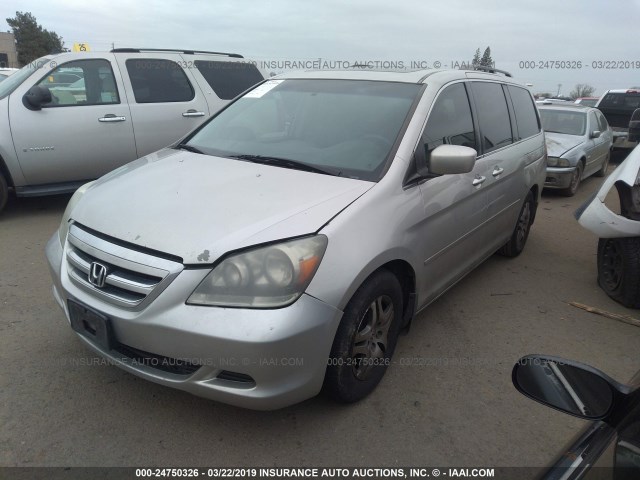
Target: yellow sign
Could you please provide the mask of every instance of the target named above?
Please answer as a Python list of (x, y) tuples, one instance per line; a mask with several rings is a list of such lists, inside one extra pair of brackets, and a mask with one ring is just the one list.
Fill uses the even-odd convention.
[(90, 48), (89, 44), (85, 43), (74, 43), (73, 48), (73, 52), (89, 52)]

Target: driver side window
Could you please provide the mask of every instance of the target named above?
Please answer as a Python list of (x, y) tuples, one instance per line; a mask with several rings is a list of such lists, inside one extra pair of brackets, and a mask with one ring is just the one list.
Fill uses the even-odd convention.
[(422, 142), (427, 163), (429, 161), (431, 153), (436, 147), (445, 144), (466, 146), (477, 150), (476, 136), (474, 128), (468, 96), (463, 83), (458, 83), (446, 88), (437, 98), (429, 116), (422, 138)]
[(86, 105), (118, 104), (120, 101), (114, 75), (109, 61), (101, 59), (89, 59), (69, 62), (58, 67), (41, 80), (38, 85), (48, 88), (52, 96), (52, 101), (42, 107), (56, 107)]

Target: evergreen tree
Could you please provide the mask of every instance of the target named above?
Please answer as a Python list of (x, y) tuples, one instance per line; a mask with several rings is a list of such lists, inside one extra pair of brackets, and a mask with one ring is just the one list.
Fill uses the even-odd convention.
[(480, 49), (479, 47), (476, 51), (472, 61), (472, 65), (480, 65), (481, 62)]
[(480, 65), (487, 67), (494, 67), (494, 62), (491, 56), (491, 51), (489, 45), (485, 50), (480, 61)]
[(63, 39), (54, 32), (45, 29), (37, 23), (36, 18), (29, 12), (17, 12), (15, 17), (6, 19), (7, 24), (12, 28), (15, 37), (19, 63), (25, 65), (34, 60), (42, 56), (63, 51)]

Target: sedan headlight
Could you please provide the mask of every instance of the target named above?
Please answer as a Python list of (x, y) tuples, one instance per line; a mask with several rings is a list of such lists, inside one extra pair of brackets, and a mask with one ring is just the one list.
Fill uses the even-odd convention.
[(570, 167), (570, 161), (564, 158), (553, 157), (548, 157), (547, 160), (547, 166), (554, 167)]
[(93, 181), (85, 184), (78, 188), (72, 196), (68, 203), (63, 215), (58, 231), (58, 233), (61, 245), (64, 246), (68, 232), (69, 228), (69, 224), (71, 213), (86, 191), (94, 182)]
[(226, 258), (209, 273), (187, 300), (187, 304), (231, 307), (262, 308), (274, 308), (286, 306), (294, 302), (306, 289), (316, 272), (327, 246), (327, 237), (322, 234), (259, 248), (232, 255)]

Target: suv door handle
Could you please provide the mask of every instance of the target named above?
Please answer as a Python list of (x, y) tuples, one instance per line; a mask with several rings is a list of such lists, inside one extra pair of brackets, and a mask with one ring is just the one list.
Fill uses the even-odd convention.
[(122, 122), (126, 120), (126, 117), (122, 116), (117, 116), (113, 114), (108, 114), (98, 119), (99, 122)]
[(475, 186), (479, 186), (485, 182), (486, 181), (486, 177), (482, 176), (478, 176), (472, 181), (472, 185)]
[(197, 111), (193, 109), (191, 109), (187, 111), (182, 113), (182, 116), (185, 117), (200, 117), (205, 116), (205, 113), (203, 112)]
[(492, 174), (495, 178), (504, 172), (504, 169), (500, 167), (496, 166), (493, 171)]

